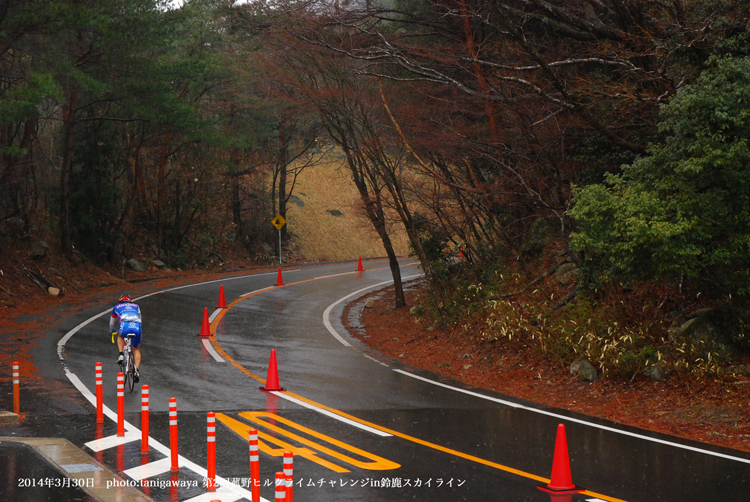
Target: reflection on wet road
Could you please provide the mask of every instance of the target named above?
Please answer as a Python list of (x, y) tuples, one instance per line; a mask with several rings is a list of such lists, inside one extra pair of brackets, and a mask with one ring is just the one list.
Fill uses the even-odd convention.
[[(284, 271), (284, 287), (274, 287), (275, 274), (256, 274), (173, 289), (137, 299), (144, 316), (142, 383), (150, 385), (150, 450), (145, 456), (140, 453), (141, 401), (138, 389), (125, 399), (126, 436), (117, 438), (112, 426), (115, 413), (115, 351), (105, 334), (107, 304), (67, 320), (37, 350), (36, 357), (50, 365), (58, 357), (64, 362), (63, 371), (47, 370), (56, 379), (72, 382), (90, 402), (94, 402), (94, 366), (99, 360), (105, 365), (104, 404), (109, 415), (103, 429), (94, 431), (93, 406), (69, 411), (62, 420), (85, 424), (64, 433), (127, 480), (138, 481), (143, 491), (157, 501), (213, 500), (251, 500), (247, 432), (251, 427), (259, 430), (261, 493), (266, 500), (274, 499), (273, 474), (281, 469), (283, 451), (294, 451), (295, 501), (516, 500), (555, 502), (603, 500), (742, 500), (750, 482), (750, 455), (625, 427), (475, 389), (376, 355), (343, 328), (340, 319), (345, 302), (391, 279), (386, 262), (369, 262), (366, 272), (354, 272), (351, 263)], [(550, 482), (557, 425), (565, 424), (573, 482), (585, 492), (553, 496), (537, 488)], [(203, 484), (206, 473), (206, 414), (216, 412), (217, 479), (225, 486), (208, 499)], [(170, 438), (167, 402), (173, 396), (178, 406), (180, 472), (169, 472)], [(271, 350), (278, 356), (278, 379), (287, 392), (263, 392), (258, 389), (268, 376)], [(211, 312), (211, 339), (198, 338), (205, 308)], [(224, 288), (228, 307), (215, 312), (220, 285)], [(404, 276), (419, 274), (416, 266), (403, 264)], [(47, 425), (41, 420), (36, 432), (43, 433)]]

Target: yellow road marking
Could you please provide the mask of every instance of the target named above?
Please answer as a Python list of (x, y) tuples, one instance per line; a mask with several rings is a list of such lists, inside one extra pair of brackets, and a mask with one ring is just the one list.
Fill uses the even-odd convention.
[[(317, 456), (316, 452), (306, 448), (299, 448), (258, 430), (258, 435), (259, 439), (258, 444), (260, 450), (273, 456), (283, 456), (283, 451), (290, 451), (296, 456), (300, 456), (338, 473), (349, 472), (349, 470), (339, 466)], [(216, 413), (216, 419), (222, 422), (241, 437), (246, 439), (249, 431), (251, 427), (247, 424), (238, 421), (221, 413)], [(270, 447), (265, 443), (262, 440), (275, 444), (281, 448), (275, 449)]]
[[(275, 437), (259, 431), (259, 438), (264, 439), (282, 448), (274, 450), (264, 445), (258, 447), (263, 451), (275, 456), (283, 456), (283, 451), (287, 450), (311, 460), (337, 472), (349, 472), (349, 470), (321, 459), (316, 456), (315, 450), (335, 458), (345, 463), (367, 470), (390, 470), (399, 468), (401, 465), (348, 444), (298, 424), (273, 413), (263, 412), (241, 412), (240, 416), (269, 429), (279, 435), (288, 437), (292, 440), (305, 445), (310, 448), (298, 448)], [(369, 462), (359, 460), (338, 452), (273, 424), (274, 421), (298, 430), (303, 433), (319, 439), (346, 451), (370, 460)], [(251, 427), (222, 414), (217, 414), (217, 418), (228, 426), (242, 437), (247, 437), (247, 432)], [(268, 418), (268, 422), (261, 418)]]
[[(399, 468), (401, 465), (350, 445), (298, 424), (272, 413), (264, 412), (241, 412), (240, 416), (257, 423), (280, 434), (334, 457), (353, 466), (368, 470), (389, 470)], [(371, 460), (370, 462), (361, 461), (340, 453), (318, 444), (310, 440), (292, 433), (273, 424), (261, 419), (263, 417), (274, 420), (347, 451)]]
[[(461, 452), (410, 436), (364, 420), (308, 399), (302, 396), (286, 391), (285, 393), (312, 405), (365, 425), (418, 444), (471, 461), (542, 483), (546, 484), (550, 482), (550, 479)], [(288, 284), (284, 286), (273, 287), (255, 292), (241, 297), (234, 301), (223, 310), (216, 317), (211, 325), (211, 343), (217, 351), (237, 369), (254, 379), (265, 384), (265, 380), (255, 375), (240, 365), (221, 348), (215, 338), (215, 332), (216, 326), (225, 313), (236, 304), (243, 300), (264, 292), (283, 287), (304, 283), (327, 278), (353, 274), (358, 272), (349, 272), (311, 279)], [(610, 502), (627, 502), (623, 500), (595, 492), (584, 490), (582, 494), (598, 498)]]

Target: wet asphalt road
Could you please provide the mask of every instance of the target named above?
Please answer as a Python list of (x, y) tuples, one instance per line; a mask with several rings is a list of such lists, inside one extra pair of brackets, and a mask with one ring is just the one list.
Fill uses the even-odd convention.
[[(249, 479), (248, 446), (242, 431), (251, 425), (266, 433), (267, 451), (260, 454), (261, 478), (269, 481), (282, 466), (280, 452), (290, 447), (307, 449), (295, 456), (295, 501), (499, 500), (561, 502), (599, 499), (637, 501), (746, 500), (750, 482), (750, 455), (611, 424), (461, 385), (374, 354), (343, 329), (340, 319), (345, 302), (332, 306), (347, 295), (391, 279), (386, 261), (365, 263), (365, 273), (352, 273), (356, 265), (352, 263), (284, 270), (284, 287), (267, 289), (276, 283), (276, 273), (238, 277), (166, 291), (137, 300), (144, 315), (142, 383), (150, 385), (150, 437), (169, 446), (168, 399), (175, 396), (178, 406), (180, 455), (200, 466), (206, 466), (206, 411), (221, 413), (224, 421), (217, 426), (217, 474), (241, 486)], [(71, 388), (71, 374), (93, 393), (95, 362), (103, 362), (105, 405), (115, 411), (116, 351), (108, 336), (109, 302), (57, 324), (34, 351), (38, 371), (62, 388)], [(22, 426), (2, 429), (2, 434), (64, 436), (79, 445), (117, 433), (112, 419), (96, 429), (93, 406), (82, 398), (56, 398), (54, 384), (48, 392), (32, 391), (24, 403), (32, 412)], [(541, 483), (531, 476), (550, 478), (556, 430), (559, 423), (565, 424), (573, 482), (591, 492), (555, 498), (537, 489)], [(145, 457), (140, 454), (140, 441), (89, 453), (119, 473), (167, 457), (155, 447)], [(181, 467), (178, 489), (158, 487), (143, 490), (156, 501), (187, 500), (205, 493), (200, 473)], [(198, 339), (204, 308), (215, 311), (221, 284), (230, 307), (215, 325), (217, 360)], [(271, 349), (276, 351), (282, 395), (263, 393), (258, 388), (267, 375)], [(138, 388), (125, 396), (125, 419), (140, 429), (141, 394)], [(58, 357), (58, 344), (72, 329), (100, 314), (65, 340), (62, 362)], [(351, 347), (341, 342), (323, 324), (327, 308), (332, 329)], [(261, 495), (273, 501), (273, 486), (262, 486)], [(416, 266), (403, 266), (403, 276), (418, 275)], [(167, 471), (149, 479), (167, 481), (172, 479)]]

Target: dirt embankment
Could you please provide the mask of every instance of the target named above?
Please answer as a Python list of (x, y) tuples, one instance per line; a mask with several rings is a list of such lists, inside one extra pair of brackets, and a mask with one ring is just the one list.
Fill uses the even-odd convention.
[[(372, 307), (362, 309), (359, 326), (348, 326), (362, 341), (385, 355), (477, 387), (551, 406), (605, 419), (618, 423), (739, 450), (750, 452), (750, 385), (707, 378), (699, 381), (691, 378), (674, 376), (663, 383), (637, 377), (631, 382), (615, 382), (599, 379), (591, 383), (582, 383), (565, 368), (559, 367), (542, 357), (532, 355), (521, 346), (510, 342), (489, 343), (469, 336), (457, 329), (433, 328), (409, 313), (408, 308), (395, 310), (392, 289), (371, 294), (348, 306), (343, 318), (348, 319), (350, 310), (373, 299)], [(411, 291), (407, 295), (412, 306), (419, 291)]]

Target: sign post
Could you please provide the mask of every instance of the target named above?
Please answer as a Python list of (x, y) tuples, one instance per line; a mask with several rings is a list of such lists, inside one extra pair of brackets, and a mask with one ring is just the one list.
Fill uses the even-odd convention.
[(281, 214), (277, 214), (273, 220), (272, 219), (272, 224), (278, 229), (279, 233), (279, 267), (282, 263), (282, 239), (281, 230), (286, 223), (285, 218)]

